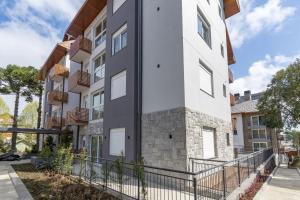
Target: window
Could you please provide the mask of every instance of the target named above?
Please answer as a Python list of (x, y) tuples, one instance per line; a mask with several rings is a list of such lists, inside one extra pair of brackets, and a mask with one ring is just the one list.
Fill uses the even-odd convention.
[(221, 54), (223, 58), (224, 56), (224, 47), (221, 43)]
[(215, 158), (215, 143), (214, 134), (214, 130), (209, 128), (204, 128), (202, 129), (203, 137), (203, 157), (204, 159), (208, 159)]
[(259, 151), (264, 149), (267, 148), (267, 143), (263, 142), (254, 142), (253, 145), (253, 151)]
[(115, 13), (123, 4), (126, 0), (113, 0), (113, 13)]
[(252, 131), (252, 138), (255, 139), (266, 139), (267, 138), (266, 135), (266, 130), (264, 129), (255, 129), (253, 130)]
[(94, 60), (94, 83), (95, 83), (100, 80), (104, 78), (105, 76), (105, 70), (106, 54), (104, 53), (98, 57)]
[(264, 116), (252, 116), (251, 118), (252, 126), (264, 126), (265, 125), (265, 121)]
[(98, 162), (100, 160), (98, 159), (102, 157), (102, 137), (97, 135), (92, 135), (90, 138), (90, 154), (92, 161), (94, 161)]
[(211, 34), (210, 25), (198, 7), (198, 32), (199, 34), (206, 43), (210, 46), (211, 46)]
[(89, 108), (88, 97), (88, 95), (87, 95), (83, 97), (83, 106), (82, 104), (83, 108)]
[(115, 33), (114, 34), (112, 38), (112, 55), (113, 55), (121, 50), (127, 46), (127, 24), (126, 24), (123, 26)]
[(230, 134), (228, 133), (226, 133), (226, 136), (227, 146), (230, 146)]
[(223, 96), (226, 97), (227, 95), (226, 87), (223, 83)]
[(202, 63), (200, 61), (199, 75), (200, 73), (200, 89), (206, 93), (212, 96), (213, 96), (213, 78), (212, 71), (208, 68)]
[(126, 96), (126, 71), (124, 71), (116, 75), (111, 78), (111, 100), (113, 100), (121, 97)]
[(92, 105), (91, 120), (97, 120), (103, 118), (103, 113), (104, 97), (104, 92), (102, 91), (103, 92), (98, 92), (92, 95)]
[(232, 122), (233, 132), (234, 135), (237, 135), (237, 118), (232, 118)]
[(123, 152), (123, 155), (125, 155), (125, 128), (120, 128), (116, 129), (111, 129), (110, 132), (110, 155), (117, 156), (121, 156)]
[(106, 40), (106, 30), (107, 24), (107, 20), (105, 17), (105, 19), (101, 21), (95, 29), (95, 48), (99, 46), (100, 44)]

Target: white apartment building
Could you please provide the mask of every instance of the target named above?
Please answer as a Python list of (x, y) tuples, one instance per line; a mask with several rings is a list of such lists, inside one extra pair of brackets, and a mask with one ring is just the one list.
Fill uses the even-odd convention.
[[(87, 148), (91, 156), (114, 159), (123, 152), (128, 162), (143, 156), (149, 165), (187, 170), (189, 157), (229, 160), (233, 158), (233, 141), (231, 121), (230, 96), (228, 86), (232, 79), (232, 73), (227, 65), (235, 63), (235, 60), (225, 22), (227, 18), (239, 12), (238, 0), (157, 0), (153, 1), (119, 0), (86, 0), (66, 31), (63, 42), (56, 46), (41, 70), (41, 77), (45, 82), (44, 127), (73, 130), (73, 143), (75, 149)], [(51, 91), (58, 87), (61, 92), (57, 102), (53, 102)], [(57, 122), (55, 126), (49, 122), (48, 117)], [(59, 71), (56, 64), (61, 64)], [(53, 72), (58, 79), (53, 78)]]

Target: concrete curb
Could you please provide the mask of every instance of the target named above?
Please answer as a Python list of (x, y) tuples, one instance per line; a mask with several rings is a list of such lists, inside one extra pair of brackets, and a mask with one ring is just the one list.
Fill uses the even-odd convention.
[(32, 196), (31, 195), (24, 184), (18, 176), (15, 171), (11, 165), (9, 165), (9, 173), (8, 173), (11, 180), (19, 197), (20, 200), (33, 200)]

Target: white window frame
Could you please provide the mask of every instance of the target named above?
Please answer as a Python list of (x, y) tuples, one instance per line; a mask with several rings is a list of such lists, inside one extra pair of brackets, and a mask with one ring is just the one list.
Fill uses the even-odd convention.
[[(212, 97), (214, 97), (214, 83), (213, 85), (214, 80), (213, 75), (213, 71), (209, 68), (202, 62), (200, 60), (200, 65), (198, 66), (202, 69), (199, 70), (199, 78), (200, 78), (199, 82), (200, 86), (200, 90), (209, 95)], [(201, 78), (201, 73), (204, 72), (210, 75), (210, 90), (212, 91), (206, 91), (206, 89), (203, 89), (205, 88), (201, 86), (204, 85)]]
[[(107, 24), (107, 18), (105, 17), (103, 17), (99, 23), (94, 27), (94, 41), (93, 43), (94, 49), (101, 45), (105, 40), (106, 42), (106, 38)], [(101, 24), (101, 31), (97, 36), (96, 33), (97, 27)], [(100, 39), (100, 42), (97, 44), (96, 44), (98, 39)], [(104, 21), (105, 23), (105, 28), (103, 28), (104, 26)]]
[[(126, 129), (124, 128), (112, 128), (114, 129), (110, 129), (110, 133), (109, 148), (109, 154), (112, 156), (121, 156), (122, 152), (124, 157), (125, 156), (126, 146)], [(123, 135), (119, 135), (117, 136), (121, 136), (124, 138), (117, 138), (118, 140), (118, 144), (112, 143), (112, 134), (118, 134), (116, 133), (120, 134), (121, 133)], [(117, 146), (119, 149), (116, 150), (114, 149), (113, 148)], [(118, 151), (120, 148), (120, 152), (117, 153), (116, 151)], [(115, 146), (113, 146), (114, 144)]]
[[(100, 109), (97, 111), (102, 112), (103, 112), (104, 106), (104, 101), (105, 95), (103, 90), (99, 90), (101, 91), (97, 91), (91, 94), (91, 102), (90, 106), (91, 104), (90, 115), (90, 120), (93, 121), (101, 120), (104, 117), (101, 117), (101, 113), (100, 112), (100, 117), (98, 118), (93, 119), (93, 110), (96, 109)], [(95, 95), (99, 95), (99, 105), (94, 105), (94, 97)], [(102, 98), (102, 94), (103, 96), (103, 101)]]
[(252, 145), (253, 151), (255, 151), (254, 148), (255, 150), (254, 145), (255, 144), (259, 144), (259, 150), (258, 151), (262, 150), (264, 148), (261, 148), (261, 144), (265, 144), (267, 149), (268, 147), (268, 143), (266, 142), (253, 142)]
[[(251, 116), (251, 125), (255, 127), (256, 126), (266, 126), (264, 124), (260, 124), (263, 122), (260, 121), (260, 117), (265, 117), (262, 115), (254, 115), (256, 116)], [(258, 119), (258, 125), (254, 125), (253, 122), (253, 118), (254, 118), (257, 117)]]
[[(203, 154), (203, 158), (206, 159), (211, 159), (216, 158), (216, 147), (215, 144), (216, 146), (215, 142), (216, 140), (215, 136), (216, 138), (215, 130), (212, 128), (207, 127), (203, 127), (202, 130), (202, 140)], [(205, 144), (204, 137), (205, 139), (204, 134), (205, 131), (210, 132), (213, 134), (213, 156), (208, 156), (204, 154), (206, 154), (205, 151), (205, 146), (204, 142)], [(209, 144), (208, 146), (210, 146)]]
[[(267, 130), (265, 129), (253, 129), (251, 130), (252, 134), (252, 139), (267, 139)], [(254, 138), (253, 135), (254, 135), (253, 132), (256, 131), (258, 132), (258, 138)], [(261, 137), (261, 135), (260, 131), (264, 130), (262, 131), (264, 131), (265, 137)]]
[[(125, 24), (114, 33), (112, 37), (112, 55), (114, 55), (123, 49), (127, 47), (128, 43), (128, 36), (127, 27), (127, 23)], [(119, 42), (120, 47), (121, 48), (116, 50), (115, 47), (116, 38), (119, 38), (118, 42)], [(126, 41), (125, 46), (122, 39), (124, 38), (122, 37), (125, 33), (126, 35)]]
[[(105, 68), (106, 58), (106, 54), (107, 53), (103, 52), (101, 53), (93, 59), (93, 83), (96, 83), (101, 80), (105, 78)], [(100, 64), (96, 69), (95, 61), (100, 58)], [(96, 74), (97, 73), (100, 72), (101, 76), (100, 74), (99, 80), (95, 80)], [(103, 61), (103, 59), (105, 56), (105, 61)]]
[[(199, 7), (198, 6), (197, 13), (197, 31), (200, 36), (211, 49), (211, 28), (210, 24), (207, 19), (204, 15), (202, 11), (201, 11)], [(200, 29), (200, 21), (201, 23), (201, 32), (199, 31)], [(204, 30), (207, 29), (207, 31)], [(205, 33), (206, 32), (208, 33)]]
[[(95, 138), (96, 138), (97, 142), (97, 148), (96, 152), (97, 150), (96, 160), (93, 160), (98, 163), (99, 162), (99, 158), (103, 155), (101, 155), (102, 151), (103, 139), (104, 138), (100, 135), (90, 135), (90, 148), (89, 146), (90, 150), (90, 157), (92, 157), (92, 139)], [(100, 151), (100, 149), (101, 150), (101, 154)]]
[[(113, 100), (121, 98), (127, 95), (127, 70), (123, 70), (125, 71), (122, 71), (119, 73), (111, 77), (111, 98), (109, 99)], [(113, 94), (113, 81), (123, 76), (125, 75), (125, 83), (120, 86), (125, 87), (123, 93), (122, 93), (118, 95)]]

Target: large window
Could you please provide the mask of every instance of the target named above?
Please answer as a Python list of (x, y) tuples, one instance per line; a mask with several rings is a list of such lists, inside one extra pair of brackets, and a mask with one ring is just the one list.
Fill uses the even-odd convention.
[(110, 132), (110, 155), (117, 156), (121, 156), (123, 152), (123, 155), (125, 155), (125, 128), (120, 128), (116, 129), (111, 129)]
[(99, 46), (100, 44), (106, 40), (106, 30), (107, 24), (107, 20), (106, 18), (103, 20), (96, 26), (95, 31), (95, 48)]
[(123, 4), (126, 0), (113, 0), (113, 13), (115, 13)]
[(267, 139), (266, 132), (266, 130), (264, 129), (256, 129), (252, 130), (252, 138), (255, 139)]
[(210, 25), (207, 20), (204, 16), (202, 12), (201, 12), (199, 8), (198, 9), (198, 32), (199, 34), (206, 43), (210, 46), (211, 46), (211, 30)]
[(215, 152), (215, 137), (214, 130), (209, 128), (204, 128), (202, 129), (203, 139), (203, 157), (204, 159), (208, 159), (215, 158), (216, 157)]
[(253, 142), (253, 151), (257, 151), (262, 150), (266, 148), (267, 148), (267, 143), (263, 142)]
[(124, 71), (116, 75), (111, 78), (111, 100), (113, 100), (121, 97), (126, 96), (126, 71)]
[(127, 24), (126, 24), (120, 28), (117, 32), (113, 34), (112, 41), (112, 55), (113, 55), (121, 50), (127, 46)]
[(199, 72), (200, 76), (200, 89), (206, 93), (212, 96), (213, 96), (213, 74), (211, 70), (202, 63), (200, 62)]
[(102, 136), (94, 135), (93, 134), (90, 138), (90, 155), (92, 159), (92, 161), (98, 162), (100, 160), (98, 159), (102, 157)]
[(91, 120), (97, 120), (103, 118), (103, 113), (104, 97), (104, 92), (102, 91), (103, 92), (98, 92), (92, 95), (92, 105)]
[(252, 116), (251, 118), (252, 126), (264, 126), (265, 124), (264, 120), (264, 116)]
[(98, 57), (94, 60), (94, 83), (95, 83), (100, 80), (104, 78), (105, 76), (105, 70), (106, 54), (104, 53)]

